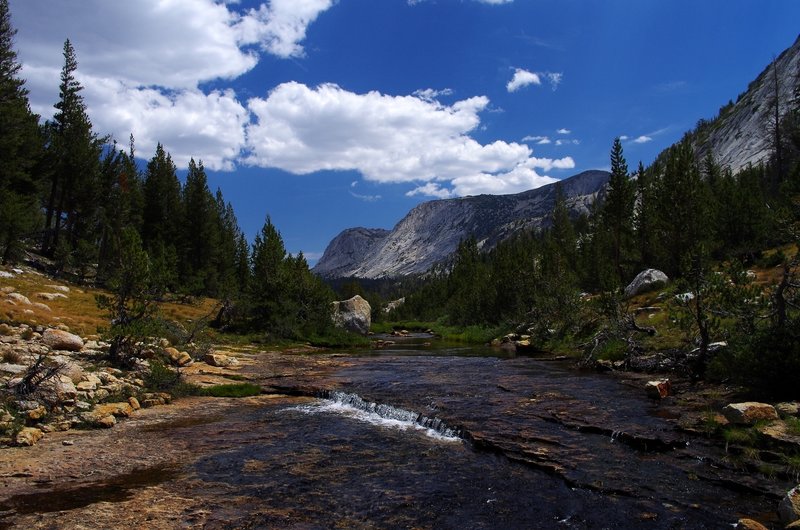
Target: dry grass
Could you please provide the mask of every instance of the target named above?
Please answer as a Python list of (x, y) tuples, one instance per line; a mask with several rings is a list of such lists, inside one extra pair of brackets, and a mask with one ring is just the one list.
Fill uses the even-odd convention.
[[(109, 326), (108, 318), (96, 305), (95, 294), (110, 294), (102, 290), (75, 285), (50, 278), (35, 272), (28, 271), (13, 278), (0, 278), (0, 288), (11, 287), (18, 293), (30, 299), (31, 305), (9, 303), (5, 293), (0, 295), (0, 321), (18, 324), (53, 326), (64, 324), (73, 332), (86, 337), (93, 337), (100, 330)], [(198, 299), (190, 304), (171, 302), (161, 304), (160, 308), (165, 318), (189, 325), (193, 322), (214, 315), (213, 311), (218, 302), (213, 299)], [(49, 301), (38, 297), (37, 293), (60, 293), (51, 285), (57, 285), (69, 287), (67, 298), (58, 298)], [(48, 309), (38, 304), (45, 304)]]

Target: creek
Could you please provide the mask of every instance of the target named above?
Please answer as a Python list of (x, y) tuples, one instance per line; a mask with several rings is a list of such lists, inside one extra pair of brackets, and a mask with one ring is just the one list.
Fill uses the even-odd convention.
[(158, 487), (165, 499), (184, 499), (175, 520), (155, 527), (201, 526), (205, 528), (433, 528), (472, 529), (731, 528), (740, 517), (751, 517), (777, 528), (775, 512), (781, 494), (794, 484), (764, 478), (737, 465), (736, 458), (706, 436), (679, 427), (682, 410), (674, 398), (656, 402), (645, 396), (642, 380), (575, 371), (567, 361), (520, 356), (489, 348), (442, 344), (427, 336), (410, 336), (380, 350), (308, 354), (268, 353), (247, 375), (272, 394), (254, 404), (188, 417), (130, 430), (151, 448), (181, 448), (181, 460), (106, 481), (13, 496), (0, 504), (8, 523), (48, 525), (47, 512), (66, 509), (98, 515), (97, 505), (121, 518), (135, 513), (126, 502), (140, 488)]
[(703, 437), (690, 435), (676, 428), (677, 412), (646, 397), (642, 387), (628, 385), (609, 375), (578, 373), (565, 363), (519, 357), (489, 348), (431, 344), (430, 338), (413, 336), (370, 355), (336, 356), (337, 367), (322, 377), (312, 372), (291, 383), (282, 378), (273, 390), (315, 397), (308, 403), (262, 409), (252, 414), (252, 432), (257, 439), (272, 432), (269, 441), (254, 441), (198, 461), (196, 472), (205, 481), (227, 484), (262, 507), (241, 519), (252, 526), (315, 528), (729, 528), (742, 516), (772, 522), (780, 490), (765, 488), (760, 481), (743, 473)]

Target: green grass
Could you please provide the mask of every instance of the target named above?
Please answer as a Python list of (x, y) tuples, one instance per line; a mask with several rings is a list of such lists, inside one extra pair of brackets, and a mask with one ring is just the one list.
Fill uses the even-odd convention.
[(259, 395), (262, 390), (260, 386), (249, 383), (236, 383), (234, 384), (221, 384), (202, 388), (199, 395), (203, 395), (215, 397), (223, 397), (236, 398), (254, 396)]

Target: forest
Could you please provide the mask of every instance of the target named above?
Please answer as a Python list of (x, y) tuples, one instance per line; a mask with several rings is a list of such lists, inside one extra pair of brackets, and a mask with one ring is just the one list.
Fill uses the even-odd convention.
[[(521, 233), (485, 253), (476, 239), (463, 240), (453, 260), (420, 277), (376, 287), (353, 281), (337, 282), (338, 294), (310, 271), (304, 256), (287, 254), (280, 233), (267, 215), (263, 228), (250, 246), (221, 190), (210, 191), (202, 161), (191, 161), (183, 184), (169, 153), (160, 144), (143, 169), (138, 166), (133, 134), (125, 147), (93, 130), (76, 76), (79, 61), (69, 39), (64, 44), (59, 90), (53, 119), (43, 122), (31, 111), (15, 50), (7, 0), (0, 1), (0, 249), (3, 265), (22, 259), (27, 251), (42, 257), (55, 275), (108, 288), (112, 294), (97, 301), (109, 312), (116, 328), (114, 351), (124, 356), (135, 327), (153, 320), (154, 302), (168, 298), (187, 300), (201, 296), (221, 300), (215, 326), (236, 333), (258, 333), (271, 339), (311, 339), (334, 334), (330, 317), (330, 301), (360, 293), (372, 301), (375, 319), (414, 320), (461, 328), (478, 327), (491, 337), (512, 331), (530, 336), (539, 349), (579, 351), (587, 363), (605, 355), (625, 361), (643, 348), (637, 337), (649, 334), (631, 314), (621, 291), (641, 269), (662, 269), (672, 280), (672, 292), (682, 298), (669, 313), (672, 324), (684, 330), (690, 349), (697, 349), (687, 368), (695, 377), (739, 378), (777, 393), (791, 393), (791, 375), (800, 369), (800, 319), (797, 246), (800, 227), (800, 89), (788, 105), (773, 100), (772, 155), (769, 162), (734, 173), (716, 163), (711, 154), (698, 160), (695, 149), (708, 122), (662, 153), (649, 167), (629, 169), (619, 137), (610, 150), (611, 178), (590, 216), (571, 217), (564, 196), (559, 198), (545, 230)], [(769, 285), (755, 285), (748, 268), (757, 266), (778, 271)], [(387, 318), (381, 310), (383, 301), (404, 296), (406, 301)], [(711, 344), (724, 340), (731, 346), (716, 355)]]
[(170, 155), (160, 144), (142, 171), (137, 164), (133, 134), (125, 147), (93, 130), (76, 76), (79, 61), (69, 39), (63, 44), (64, 59), (54, 117), (44, 123), (31, 111), (13, 43), (15, 31), (11, 24), (7, 0), (0, 2), (0, 206), (0, 255), (3, 264), (14, 263), (32, 251), (47, 267), (47, 272), (73, 281), (107, 287), (113, 292), (112, 299), (100, 300), (120, 326), (152, 318), (153, 303), (168, 297), (187, 301), (199, 296), (218, 298), (222, 302), (218, 325), (248, 332), (260, 332), (274, 338), (302, 338), (333, 332), (328, 313), (334, 293), (311, 272), (303, 255), (288, 255), (280, 233), (268, 217), (251, 246), (238, 224), (234, 210), (219, 189), (211, 193), (202, 161), (191, 161), (183, 184)]

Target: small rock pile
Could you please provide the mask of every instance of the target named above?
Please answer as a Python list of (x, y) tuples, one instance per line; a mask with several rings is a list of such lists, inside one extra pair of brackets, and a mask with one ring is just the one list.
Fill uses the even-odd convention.
[[(36, 444), (44, 433), (67, 430), (77, 427), (112, 427), (118, 419), (128, 417), (140, 408), (168, 404), (172, 397), (166, 393), (146, 392), (144, 379), (149, 369), (149, 361), (139, 361), (135, 369), (126, 371), (109, 366), (105, 362), (110, 345), (95, 338), (88, 340), (72, 333), (63, 324), (57, 328), (32, 327), (27, 325), (12, 326), (4, 323), (0, 325), (0, 447), (9, 445), (30, 446)], [(194, 362), (187, 352), (178, 350), (162, 339), (150, 350), (163, 352), (165, 358), (175, 366), (182, 367)], [(239, 363), (236, 358), (209, 352), (204, 359), (209, 365), (230, 367)]]

